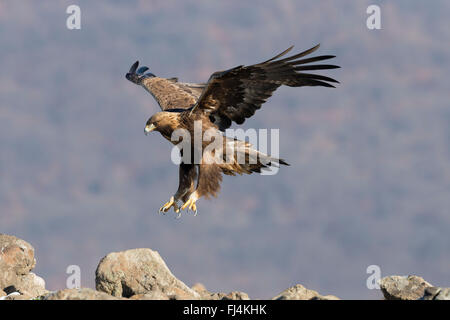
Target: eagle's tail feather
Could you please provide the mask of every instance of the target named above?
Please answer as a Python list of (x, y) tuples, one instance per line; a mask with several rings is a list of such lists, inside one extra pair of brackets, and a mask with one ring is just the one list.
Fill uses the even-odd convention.
[(261, 152), (253, 148), (252, 145), (247, 142), (234, 139), (226, 138), (225, 141), (226, 145), (223, 154), (223, 162), (220, 166), (223, 173), (227, 175), (244, 174), (250, 174), (254, 172), (261, 173), (262, 170), (270, 170), (271, 167), (280, 167), (280, 165), (290, 165), (283, 159), (276, 158)]

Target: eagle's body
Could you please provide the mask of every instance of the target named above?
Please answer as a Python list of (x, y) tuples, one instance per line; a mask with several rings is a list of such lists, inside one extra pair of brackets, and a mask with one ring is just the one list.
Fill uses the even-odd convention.
[[(179, 140), (173, 137), (180, 129), (190, 135), (190, 150), (182, 150), (182, 153), (190, 151), (191, 157), (185, 157), (179, 167), (179, 187), (176, 193), (159, 211), (167, 212), (172, 206), (179, 213), (178, 201), (183, 202), (181, 209), (188, 208), (196, 212), (196, 201), (201, 197), (217, 196), (223, 174), (231, 175), (258, 172), (270, 166), (288, 165), (284, 160), (272, 157), (256, 150), (247, 142), (226, 137), (222, 134), (233, 123), (241, 124), (255, 113), (280, 85), (285, 85), (293, 87), (304, 86), (316, 86), (335, 87), (328, 82), (337, 82), (336, 80), (320, 75), (305, 73), (301, 71), (339, 68), (333, 65), (309, 65), (308, 63), (329, 59), (335, 56), (320, 56), (304, 59), (300, 58), (316, 50), (319, 45), (299, 54), (283, 59), (278, 59), (292, 49), (292, 47), (271, 59), (253, 66), (240, 66), (228, 70), (213, 73), (207, 83), (198, 84), (178, 82), (176, 78), (165, 79), (157, 77), (150, 73), (146, 73), (147, 67), (138, 68), (137, 61), (126, 75), (127, 79), (145, 88), (156, 100), (163, 111), (154, 114), (147, 122), (144, 132), (158, 131), (173, 144), (178, 144)], [(195, 141), (196, 134), (201, 134), (200, 138), (212, 134), (215, 138), (211, 140), (203, 139), (199, 142)], [(209, 148), (210, 142), (221, 137), (214, 149)]]

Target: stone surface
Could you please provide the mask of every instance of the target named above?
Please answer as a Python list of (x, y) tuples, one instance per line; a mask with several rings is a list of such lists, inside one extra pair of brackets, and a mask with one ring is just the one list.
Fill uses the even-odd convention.
[(426, 287), (424, 293), (423, 300), (450, 300), (450, 288), (432, 287)]
[(129, 298), (131, 300), (169, 300), (169, 297), (165, 294), (159, 291), (155, 291), (150, 293), (144, 294), (140, 294), (134, 295)]
[(200, 283), (197, 283), (193, 285), (191, 289), (195, 291), (200, 294), (200, 299), (205, 300), (250, 300), (249, 296), (246, 293), (238, 291), (234, 291), (227, 294), (225, 293), (212, 293), (208, 291), (204, 285)]
[(66, 289), (50, 293), (45, 295), (40, 298), (43, 300), (118, 300), (122, 298), (114, 297), (108, 294), (101, 292), (88, 288), (81, 288), (79, 289)]
[(223, 293), (210, 293), (209, 295), (205, 295), (201, 298), (208, 300), (250, 300), (250, 299), (247, 293), (242, 292), (238, 291), (234, 291), (227, 294)]
[(297, 285), (289, 288), (273, 298), (273, 300), (340, 300), (336, 297), (331, 295), (322, 296), (316, 291), (308, 289), (298, 283)]
[[(74, 289), (67, 289), (51, 292), (45, 289), (45, 280), (30, 271), (35, 267), (34, 249), (29, 243), (16, 237), (0, 233), (0, 300), (146, 300), (251, 300), (245, 292), (235, 291), (227, 293), (208, 291), (203, 284), (197, 283), (190, 288), (175, 277), (157, 252), (147, 248), (130, 250), (110, 253), (101, 260), (96, 271), (96, 290), (88, 288)], [(450, 288), (435, 287), (419, 276), (391, 276), (383, 278), (379, 282), (381, 290), (386, 300), (450, 300)], [(276, 295), (273, 300), (340, 300), (335, 295), (323, 295), (298, 284)]]
[(380, 288), (386, 300), (416, 300), (423, 297), (425, 292), (425, 289), (433, 286), (422, 278), (417, 276), (411, 275), (406, 277), (404, 276), (394, 276), (396, 275), (383, 278), (379, 281)]
[(201, 296), (205, 294), (209, 294), (208, 290), (206, 288), (203, 284), (199, 283), (197, 283), (195, 284), (190, 288), (200, 294)]
[(193, 297), (192, 294), (181, 289), (177, 288), (171, 288), (166, 291), (166, 293), (164, 293), (160, 291), (152, 291), (148, 293), (143, 294), (139, 294), (131, 296), (129, 299), (134, 300), (196, 300), (200, 298), (198, 297)]
[(7, 296), (6, 296), (4, 300), (32, 300), (30, 299), (34, 298), (28, 295), (15, 294), (11, 294)]
[(4, 234), (0, 234), (0, 290), (15, 284), (19, 276), (27, 275), (34, 267), (36, 262), (34, 258), (34, 248), (27, 242), (16, 237)]
[(328, 295), (322, 296), (324, 295), (318, 295), (318, 296), (311, 299), (312, 300), (339, 300), (341, 299), (336, 296), (332, 295)]
[(18, 277), (18, 278), (14, 286), (15, 289), (22, 294), (27, 295), (32, 297), (36, 297), (48, 293), (48, 290), (45, 289), (45, 281), (40, 277), (31, 272), (29, 274)]
[(157, 252), (150, 249), (142, 248), (144, 249), (135, 249), (119, 252), (114, 252), (109, 254), (100, 261), (96, 271), (96, 289), (117, 297), (130, 297), (134, 295), (145, 294), (155, 291), (159, 291), (174, 299), (198, 299), (200, 296), (197, 292), (191, 289), (173, 275)]
[(172, 300), (195, 300), (200, 299), (200, 295), (196, 292), (190, 289), (187, 291), (178, 287), (169, 287), (165, 292), (165, 293), (171, 301)]
[[(36, 261), (34, 257), (34, 248), (27, 242), (16, 237), (4, 234), (0, 234), (0, 288), (4, 292), (8, 294), (12, 292), (18, 292), (25, 297), (23, 299), (31, 297), (35, 297), (49, 292), (45, 289), (45, 281), (30, 271), (34, 268)], [(6, 299), (22, 299), (13, 295)]]

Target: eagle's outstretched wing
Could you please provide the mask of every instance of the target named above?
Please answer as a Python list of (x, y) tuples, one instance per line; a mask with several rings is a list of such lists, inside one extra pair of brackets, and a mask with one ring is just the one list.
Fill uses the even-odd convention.
[(241, 124), (248, 118), (252, 116), (280, 85), (285, 85), (293, 87), (306, 86), (316, 86), (335, 87), (330, 83), (338, 83), (338, 81), (328, 77), (316, 74), (304, 73), (304, 71), (340, 68), (338, 66), (326, 64), (316, 64), (310, 65), (309, 63), (330, 59), (336, 57), (331, 55), (318, 56), (304, 59), (299, 59), (317, 50), (319, 45), (295, 55), (282, 59), (278, 59), (290, 51), (293, 46), (274, 57), (264, 62), (249, 66), (240, 66), (224, 71), (215, 72), (211, 75), (192, 112), (206, 112), (221, 131), (231, 126), (232, 121)]
[(200, 95), (204, 88), (205, 84), (187, 83), (178, 82), (178, 78), (169, 78), (169, 79), (157, 77), (150, 73), (146, 73), (148, 67), (143, 66), (138, 69), (139, 63), (137, 60), (131, 67), (129, 71), (126, 75), (127, 79), (134, 83), (142, 86), (153, 96), (160, 106), (162, 110), (175, 109), (187, 109), (196, 103)]

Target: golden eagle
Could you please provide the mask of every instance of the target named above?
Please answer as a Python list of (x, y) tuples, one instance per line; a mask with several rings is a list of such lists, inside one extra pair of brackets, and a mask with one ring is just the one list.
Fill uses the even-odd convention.
[[(177, 192), (160, 208), (160, 212), (166, 212), (172, 207), (180, 217), (181, 211), (187, 208), (197, 213), (196, 201), (201, 197), (217, 196), (223, 174), (230, 175), (259, 172), (272, 166), (287, 165), (284, 160), (275, 158), (254, 149), (249, 142), (227, 137), (222, 133), (234, 122), (240, 124), (253, 115), (278, 87), (284, 85), (292, 87), (313, 86), (335, 87), (330, 83), (338, 83), (338, 81), (322, 75), (307, 73), (305, 71), (340, 68), (338, 66), (327, 64), (309, 64), (315, 62), (330, 59), (336, 56), (326, 55), (302, 58), (318, 49), (319, 45), (301, 53), (280, 59), (291, 50), (293, 46), (267, 61), (249, 66), (240, 66), (227, 70), (213, 73), (206, 83), (199, 84), (179, 82), (177, 78), (160, 78), (149, 72), (147, 67), (140, 67), (137, 60), (126, 75), (128, 80), (143, 87), (156, 99), (162, 110), (154, 114), (146, 123), (145, 132), (157, 131), (174, 144), (180, 142), (172, 140), (172, 134), (178, 129), (184, 129), (194, 137), (194, 123), (201, 121), (201, 136), (210, 129), (217, 133), (223, 138), (220, 152), (231, 146), (234, 157), (225, 157), (226, 152), (220, 153), (224, 161), (204, 161), (215, 157), (216, 149), (207, 151), (208, 143), (202, 141), (198, 144), (191, 140), (191, 154), (200, 154), (199, 162), (182, 160), (179, 166), (179, 186)], [(245, 160), (238, 162), (239, 156)]]

